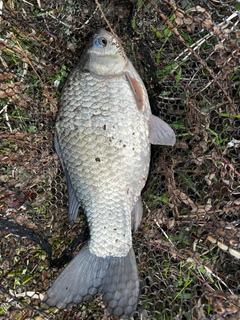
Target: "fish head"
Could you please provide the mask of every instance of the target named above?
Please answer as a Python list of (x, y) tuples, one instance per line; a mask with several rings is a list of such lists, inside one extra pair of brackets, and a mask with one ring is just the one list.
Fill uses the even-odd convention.
[(114, 76), (123, 74), (125, 70), (128, 60), (122, 47), (119, 40), (112, 34), (101, 28), (93, 37), (89, 42), (81, 58), (81, 65), (82, 69), (89, 72), (95, 76)]

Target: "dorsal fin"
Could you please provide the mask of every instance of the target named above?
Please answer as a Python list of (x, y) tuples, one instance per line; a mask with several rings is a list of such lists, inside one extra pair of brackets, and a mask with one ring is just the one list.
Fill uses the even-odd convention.
[(143, 109), (143, 90), (141, 85), (138, 81), (133, 75), (130, 71), (126, 71), (125, 74), (128, 81), (130, 85), (136, 100), (139, 111), (142, 111)]

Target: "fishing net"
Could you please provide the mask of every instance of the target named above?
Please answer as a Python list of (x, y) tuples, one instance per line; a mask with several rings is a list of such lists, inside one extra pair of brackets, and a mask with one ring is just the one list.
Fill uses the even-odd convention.
[(76, 64), (82, 51), (89, 39), (99, 27), (111, 28), (121, 39), (128, 56), (140, 74), (148, 91), (153, 113), (171, 125), (177, 136), (177, 144), (173, 147), (153, 146), (149, 179), (143, 192), (144, 214), (140, 228), (133, 235), (133, 244), (136, 255), (141, 289), (138, 307), (133, 319), (240, 319), (240, 216), (240, 189), (239, 185), (240, 171), (240, 55), (239, 2), (231, 0), (199, 0), (197, 4), (190, 0), (173, 1), (165, 0), (109, 1), (39, 0), (9, 0), (0, 2), (0, 165), (0, 319), (103, 319), (105, 310), (100, 296), (81, 304), (72, 306), (60, 311), (56, 308), (42, 309), (41, 298), (66, 265), (79, 250), (88, 236), (87, 225), (82, 210), (72, 228), (68, 223), (66, 186), (62, 169), (53, 146), (53, 132), (60, 94), (69, 72)]

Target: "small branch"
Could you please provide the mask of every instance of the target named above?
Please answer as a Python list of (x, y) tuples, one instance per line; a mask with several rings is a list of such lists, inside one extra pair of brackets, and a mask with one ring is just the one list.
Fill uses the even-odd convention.
[(30, 64), (33, 70), (39, 79), (43, 87), (43, 83), (40, 76), (39, 75), (33, 65), (29, 59), (27, 55), (22, 48), (19, 43), (15, 35), (13, 33), (12, 35), (13, 37), (17, 43), (20, 50), (20, 51), (25, 58), (28, 63), (29, 64)]
[(7, 125), (9, 128), (10, 132), (12, 132), (11, 124), (10, 124), (8, 115), (7, 110), (8, 104), (6, 104), (2, 109), (1, 111), (0, 109), (0, 114), (3, 113), (4, 113), (6, 120)]
[(240, 259), (240, 252), (234, 249), (233, 249), (225, 244), (219, 241), (211, 236), (209, 236), (208, 235), (207, 240), (214, 244), (216, 244), (219, 248), (225, 252), (227, 252), (233, 256), (238, 259)]
[(105, 21), (112, 34), (117, 38), (118, 42), (122, 43), (121, 39), (119, 39), (119, 38), (115, 33), (106, 17), (100, 4), (98, 0), (95, 0), (95, 2)]
[(223, 156), (223, 160), (225, 164), (227, 164), (231, 171), (235, 173), (238, 177), (240, 177), (240, 173), (235, 169), (233, 165), (229, 163), (229, 161), (225, 158)]
[(109, 22), (106, 17), (100, 4), (98, 0), (95, 0), (95, 2), (105, 21), (112, 33), (114, 34), (114, 32)]

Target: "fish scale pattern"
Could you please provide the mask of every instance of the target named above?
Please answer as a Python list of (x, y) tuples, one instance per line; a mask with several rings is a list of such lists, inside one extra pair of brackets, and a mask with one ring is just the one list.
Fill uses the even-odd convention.
[(124, 75), (119, 78), (106, 79), (99, 79), (88, 73), (82, 73), (77, 68), (70, 77), (61, 100), (61, 107), (56, 127), (65, 163), (71, 179), (74, 190), (87, 215), (91, 232), (90, 248), (99, 256), (115, 255), (117, 256), (126, 255), (131, 245), (131, 222), (129, 217), (145, 183), (148, 174), (150, 149), (148, 126), (146, 119), (146, 114), (150, 115), (150, 110), (144, 110), (145, 114), (138, 111), (135, 99), (128, 82)]

